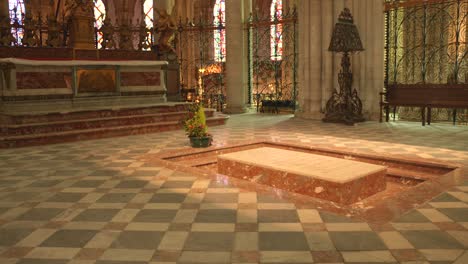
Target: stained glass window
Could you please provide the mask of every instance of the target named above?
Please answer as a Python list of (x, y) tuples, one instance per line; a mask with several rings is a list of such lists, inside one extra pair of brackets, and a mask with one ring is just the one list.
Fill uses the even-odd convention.
[(153, 0), (146, 0), (143, 7), (144, 17), (147, 28), (152, 28), (153, 26), (153, 5)]
[(97, 32), (97, 48), (101, 48), (102, 47), (103, 35), (101, 31), (98, 30), (102, 27), (105, 18), (106, 12), (105, 6), (102, 0), (94, 0), (94, 9), (95, 27), (98, 31)]
[(283, 53), (283, 40), (282, 35), (283, 31), (282, 24), (277, 22), (282, 19), (282, 13), (283, 9), (282, 4), (282, 0), (272, 0), (270, 11), (271, 19), (273, 23), (271, 26), (270, 35), (270, 40), (271, 60), (281, 60)]
[(9, 0), (10, 19), (12, 24), (14, 25), (11, 30), (13, 37), (17, 40), (17, 44), (21, 44), (21, 41), (23, 37), (24, 32), (22, 27), (23, 21), (23, 17), (25, 13), (25, 8), (23, 0)]
[(214, 18), (213, 22), (216, 29), (214, 29), (214, 60), (217, 62), (224, 62), (226, 57), (226, 45), (225, 22), (225, 0), (216, 0), (213, 12)]

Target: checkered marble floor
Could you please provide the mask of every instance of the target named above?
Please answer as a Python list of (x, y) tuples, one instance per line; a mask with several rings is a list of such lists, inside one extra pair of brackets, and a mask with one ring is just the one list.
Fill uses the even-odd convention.
[[(188, 141), (181, 130), (162, 133), (16, 149), (0, 150), (0, 264), (49, 264), (214, 263), (449, 263), (468, 264), (468, 182), (462, 183), (414, 210), (387, 224), (378, 226), (319, 210), (298, 208), (294, 203), (271, 194), (263, 194), (226, 186), (222, 181), (206, 179), (141, 162), (138, 157), (145, 154), (180, 148), (188, 147)], [(423, 127), (418, 123), (388, 123), (366, 122), (352, 127), (307, 120), (295, 119), (290, 116), (245, 114), (232, 116), (227, 125), (210, 129), (216, 144), (221, 145), (242, 140), (262, 139), (275, 140), (291, 140), (308, 144), (342, 147), (367, 152), (437, 159), (460, 163), (468, 167), (468, 127), (439, 124)]]

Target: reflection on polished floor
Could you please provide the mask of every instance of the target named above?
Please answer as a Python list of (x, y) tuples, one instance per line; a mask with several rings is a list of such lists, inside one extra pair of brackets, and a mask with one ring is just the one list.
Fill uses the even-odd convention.
[(0, 263), (38, 263), (103, 264), (128, 263), (309, 263), (468, 263), (468, 171), (468, 127), (439, 124), (423, 127), (418, 122), (362, 123), (352, 127), (293, 118), (289, 116), (245, 114), (232, 116), (227, 125), (211, 128), (217, 147), (250, 140), (264, 140), (343, 149), (372, 154), (438, 160), (462, 165), (461, 176), (453, 186), (410, 211), (384, 223), (369, 221), (325, 210), (315, 203), (306, 203), (284, 196), (279, 192), (233, 186), (225, 177), (204, 177), (145, 161), (142, 157), (188, 147), (188, 141), (182, 131), (170, 132), (43, 146), (0, 150)]

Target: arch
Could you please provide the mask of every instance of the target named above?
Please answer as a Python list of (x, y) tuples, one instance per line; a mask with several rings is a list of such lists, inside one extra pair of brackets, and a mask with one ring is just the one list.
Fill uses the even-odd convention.
[(282, 24), (279, 22), (282, 18), (283, 7), (282, 0), (272, 0), (270, 7), (270, 15), (272, 23), (270, 31), (270, 48), (271, 60), (282, 60), (283, 50), (283, 39), (282, 35), (283, 31)]
[(17, 44), (20, 45), (24, 34), (24, 31), (22, 26), (25, 13), (25, 8), (24, 1), (22, 0), (8, 0), (9, 6), (9, 14), (11, 23), (14, 25), (11, 29), (11, 32), (16, 41)]
[(213, 41), (214, 53), (214, 58), (215, 62), (225, 62), (226, 56), (226, 48), (225, 15), (225, 0), (216, 0), (213, 11), (213, 24), (216, 29), (214, 29)]

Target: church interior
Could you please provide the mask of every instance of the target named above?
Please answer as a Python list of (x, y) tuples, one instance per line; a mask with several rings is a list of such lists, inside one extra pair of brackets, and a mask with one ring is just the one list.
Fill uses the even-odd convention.
[(69, 264), (342, 263), (468, 264), (468, 0), (0, 0), (0, 264)]

